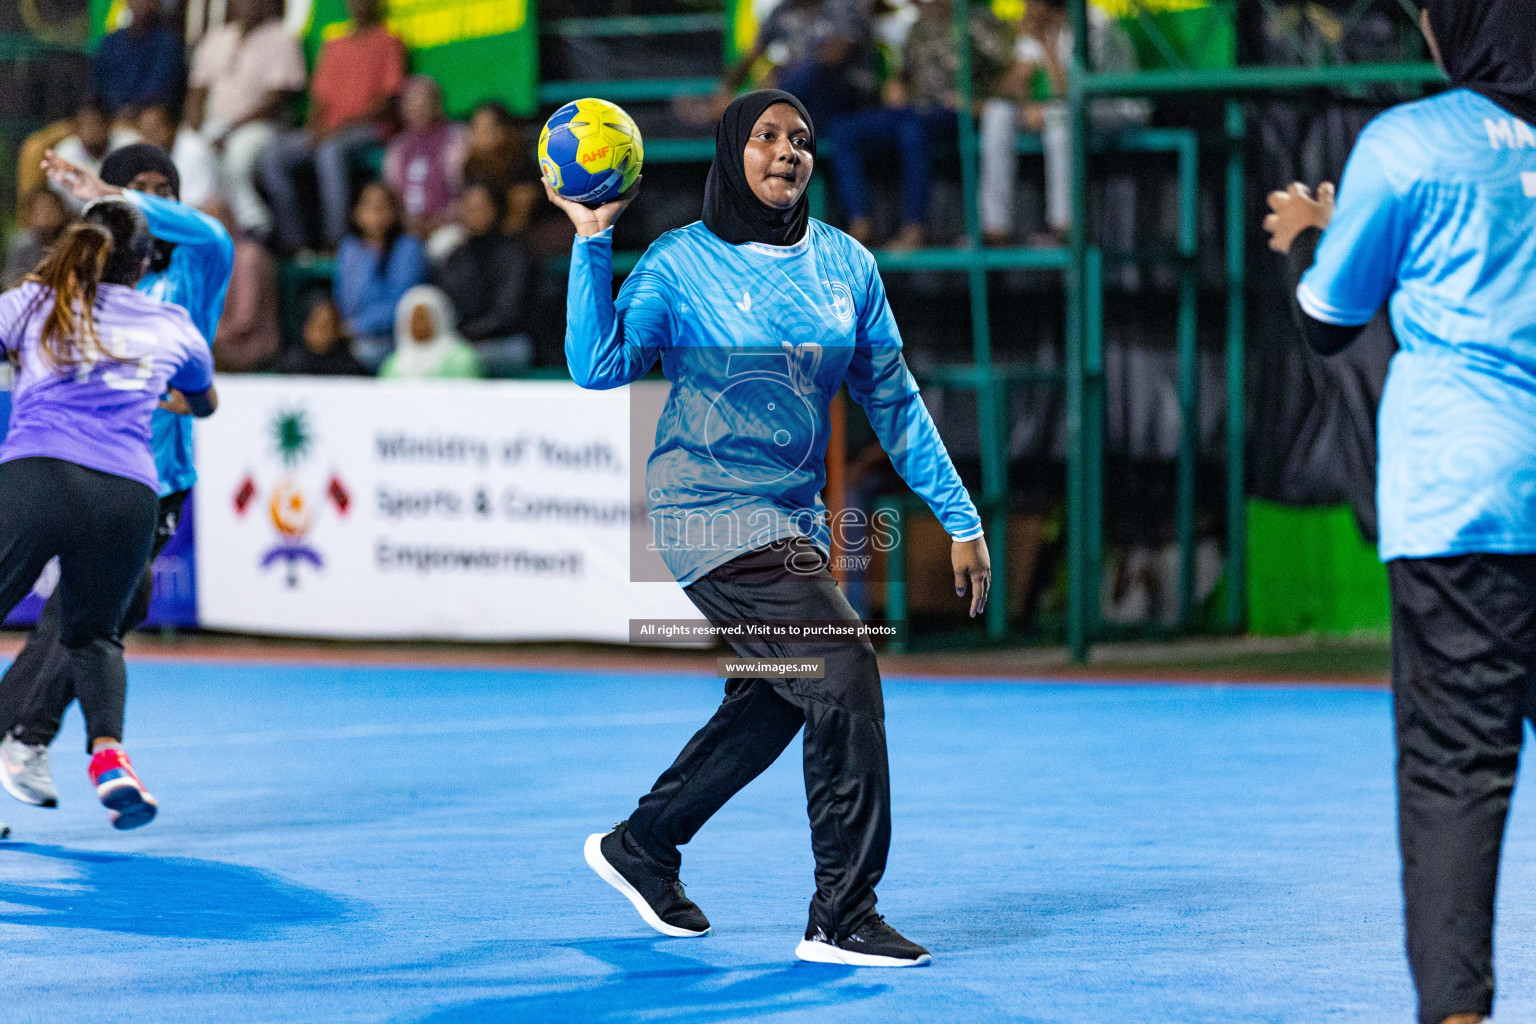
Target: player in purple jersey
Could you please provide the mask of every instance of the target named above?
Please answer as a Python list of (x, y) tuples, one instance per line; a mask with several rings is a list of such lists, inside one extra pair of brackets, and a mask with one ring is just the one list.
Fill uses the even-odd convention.
[[(168, 153), (141, 142), (114, 150), (103, 163), (98, 176), (49, 152), (43, 163), (52, 184), (83, 202), (119, 193), (143, 213), (156, 240), (150, 270), (137, 284), (138, 291), (186, 309), (195, 325), (211, 341), (223, 306), (234, 253), (230, 236), (217, 221), (179, 202), (179, 175)], [(0, 786), (21, 802), (44, 807), (58, 806), (48, 761), (48, 751), (75, 696), (66, 653), (60, 643), (59, 599), (49, 598), (23, 648), (0, 679)], [(155, 543), (121, 628), (124, 636), (144, 623), (149, 614), (154, 585), (154, 561), (176, 533), (188, 494), (195, 480), (190, 419), (180, 408), (157, 410), (152, 420), (152, 446), (159, 475), (160, 502)]]
[(142, 786), (121, 744), (126, 683), (119, 627), (150, 550), (156, 529), (158, 475), (150, 445), (152, 416), (170, 392), (196, 416), (210, 415), (217, 405), (211, 351), (185, 310), (133, 290), (150, 265), (154, 242), (143, 214), (122, 198), (96, 200), (20, 287), (0, 296), (0, 352), (17, 370), (9, 432), (0, 448), (0, 619), (24, 597), (51, 558), (60, 562), (61, 639), (86, 721), (91, 778), (117, 829), (137, 828), (153, 819), (158, 805)]

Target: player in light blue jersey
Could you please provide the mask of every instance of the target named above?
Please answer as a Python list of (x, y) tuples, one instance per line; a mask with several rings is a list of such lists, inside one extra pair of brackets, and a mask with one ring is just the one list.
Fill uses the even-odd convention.
[[(99, 177), (50, 153), (45, 166), (52, 181), (84, 201), (119, 193), (142, 212), (157, 243), (150, 270), (136, 286), (140, 293), (182, 307), (210, 346), (222, 311), (233, 263), (233, 241), (218, 221), (178, 202), (179, 180), (173, 161), (159, 148), (140, 143), (117, 149), (104, 160)], [(17, 799), (40, 806), (56, 807), (57, 797), (49, 769), (47, 751), (76, 692), (59, 638), (60, 600), (56, 594), (45, 604), (40, 620), (0, 683), (0, 783)], [(152, 417), (152, 446), (158, 478), (159, 510), (154, 546), (122, 625), (124, 634), (139, 626), (147, 616), (153, 584), (152, 563), (176, 531), (187, 494), (196, 478), (193, 460), (191, 417), (183, 399), (173, 391)]]
[[(927, 501), (952, 538), (956, 594), (970, 594), (972, 616), (984, 608), (990, 573), (982, 526), (902, 358), (900, 337), (872, 256), (849, 236), (809, 217), (805, 192), (814, 162), (814, 131), (801, 103), (788, 94), (770, 90), (743, 95), (725, 110), (706, 187), (703, 220), (663, 236), (651, 246), (613, 299), (612, 226), (633, 195), (592, 210), (548, 193), (577, 226), (568, 290), (566, 353), (572, 377), (585, 388), (614, 388), (639, 379), (659, 361), (671, 385), (646, 475), (656, 544), (664, 561), (699, 609), (716, 625), (754, 626), (806, 622), (847, 630), (860, 622), (828, 571), (829, 534), (823, 502), (829, 402), (845, 382), (908, 485)], [(795, 952), (801, 959), (866, 966), (913, 966), (929, 962), (929, 952), (898, 934), (875, 910), (875, 887), (884, 871), (890, 839), (890, 802), (880, 678), (869, 640), (802, 642), (735, 636), (731, 645), (743, 658), (823, 659), (824, 678), (732, 678), (723, 703), (623, 824), (587, 840), (586, 861), (664, 935), (703, 935), (711, 925), (678, 882), (682, 846), (731, 797), (771, 764), (801, 730), (817, 882), (805, 936)]]
[(1536, 18), (1526, 0), (1430, 0), (1420, 19), (1431, 48), (1457, 89), (1387, 110), (1365, 129), (1350, 156), (1337, 195), (1325, 184), (1315, 199), (1301, 184), (1270, 196), (1272, 247), (1290, 254), (1299, 326), (1314, 349), (1337, 352), (1387, 303), (1400, 350), (1392, 359), (1379, 412), (1378, 504), (1381, 558), (1389, 564), (1394, 630), (1393, 682), (1399, 759), (1397, 778), (1409, 955), (1424, 1024), (1476, 1024), (1491, 1012), (1493, 911), (1501, 844), (1527, 716), (1536, 710), (1536, 119)]

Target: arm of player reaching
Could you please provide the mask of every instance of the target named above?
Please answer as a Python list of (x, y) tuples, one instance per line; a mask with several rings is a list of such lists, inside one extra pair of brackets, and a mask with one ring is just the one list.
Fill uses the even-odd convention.
[(209, 282), (226, 280), (233, 268), (234, 244), (227, 230), (214, 218), (181, 202), (131, 190), (124, 190), (122, 195), (144, 213), (151, 232), (157, 239), (194, 251), (197, 255), (197, 272)]
[[(173, 306), (174, 312), (168, 314), (169, 322), (177, 334), (178, 364), (168, 383), (171, 395), (177, 406), (185, 405), (185, 409), (176, 408), (171, 411), (203, 418), (212, 415), (218, 407), (218, 395), (214, 383), (214, 362), (211, 349), (184, 310)], [(168, 403), (162, 402), (161, 407), (166, 408)]]
[(865, 411), (878, 438), (900, 476), (928, 504), (953, 539), (970, 540), (983, 535), (980, 517), (957, 473), (902, 355), (902, 341), (878, 274), (872, 269), (864, 307), (859, 313), (855, 351), (845, 378), (851, 395)]
[(617, 301), (612, 296), (612, 228), (587, 236), (578, 235), (573, 244), (567, 299), (566, 356), (571, 377), (584, 388), (609, 389), (638, 380), (651, 368), (672, 332), (670, 307), (657, 273), (646, 267), (644, 258), (626, 280)]
[(902, 342), (880, 278), (871, 260), (863, 305), (858, 314), (855, 351), (845, 378), (851, 394), (865, 411), (880, 442), (903, 481), (927, 503), (952, 539), (952, 565), (957, 596), (970, 595), (970, 614), (973, 618), (984, 611), (989, 593), (991, 572), (981, 519), (958, 474), (902, 356)]
[(1315, 263), (1302, 275), (1295, 298), (1306, 315), (1319, 322), (1344, 327), (1360, 326), (1370, 321), (1396, 287), (1399, 271), (1413, 230), (1412, 198), (1391, 179), (1391, 158), (1381, 150), (1390, 143), (1368, 127), (1348, 160), (1331, 213), (1317, 245)]
[(183, 255), (172, 265), (181, 285), (173, 299), (184, 305), (197, 328), (211, 344), (222, 312), (233, 267), (234, 244), (227, 230), (215, 219), (183, 203), (132, 190), (121, 193), (144, 213), (152, 234), (161, 241), (174, 244)]

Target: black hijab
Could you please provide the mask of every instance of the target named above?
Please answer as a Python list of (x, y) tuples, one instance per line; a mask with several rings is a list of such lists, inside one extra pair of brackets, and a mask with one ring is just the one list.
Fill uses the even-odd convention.
[[(179, 200), (180, 192), (179, 173), (169, 154), (153, 145), (141, 142), (124, 146), (113, 151), (105, 158), (98, 173), (103, 183), (124, 188), (140, 174), (146, 172), (158, 172), (168, 179), (173, 193)], [(173, 243), (156, 238), (149, 273), (159, 273), (168, 269), (175, 247)]]
[(1536, 123), (1536, 12), (1528, 0), (1423, 0), (1446, 73), (1453, 84), (1476, 91), (1525, 121)]
[(815, 130), (804, 105), (791, 94), (777, 90), (759, 90), (738, 97), (726, 109), (717, 128), (715, 157), (710, 167), (705, 188), (703, 223), (713, 233), (730, 244), (753, 242), (784, 246), (799, 242), (807, 230), (809, 216), (807, 195), (803, 193), (793, 206), (785, 210), (777, 210), (759, 200), (746, 180), (744, 169), (744, 152), (755, 123), (769, 107), (781, 103), (793, 106), (810, 130), (810, 150), (814, 156)]

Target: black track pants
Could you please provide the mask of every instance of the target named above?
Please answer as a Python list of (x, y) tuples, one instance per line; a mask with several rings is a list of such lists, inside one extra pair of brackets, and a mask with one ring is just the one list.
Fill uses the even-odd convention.
[[(804, 773), (816, 868), (816, 892), (811, 905), (811, 924), (834, 938), (854, 928), (876, 905), (875, 888), (885, 868), (891, 833), (890, 795), (882, 694), (875, 650), (867, 643), (744, 641), (731, 644), (739, 656), (759, 658), (825, 658), (824, 679), (732, 679), (727, 682), (725, 699), (709, 722), (693, 737), (629, 818), (629, 834), (640, 852), (661, 867), (676, 870), (681, 861), (679, 850), (718, 809), (776, 759), (803, 726)], [(766, 621), (803, 620), (857, 622), (858, 618), (832, 577), (823, 569), (807, 577), (783, 569), (789, 546), (781, 544), (743, 556), (690, 585), (686, 592), (708, 619)]]
[(1495, 896), (1501, 846), (1523, 738), (1524, 721), (1536, 707), (1536, 555), (1476, 555), (1396, 560), (1389, 565), (1393, 612), (1393, 685), (1398, 753), (1397, 781), (1408, 956), (1420, 1000), (1420, 1021), (1435, 1024), (1454, 1013), (1490, 1014), (1494, 991), (1492, 946)]
[[(57, 588), (47, 601), (24, 646), (0, 680), (0, 735), (10, 734), (27, 744), (48, 745), (57, 736), (63, 717), (76, 694), (68, 655), (60, 642), (60, 594)], [(151, 552), (120, 627), (119, 636), (124, 636), (141, 625), (148, 616), (154, 581), (151, 565), (176, 532), (188, 491), (179, 491), (159, 499), (157, 524)]]
[(56, 459), (24, 458), (0, 464), (0, 619), (28, 593), (51, 558), (60, 558), (59, 603), (59, 642), (67, 656), (70, 677), (86, 718), (87, 738), (121, 739), (126, 691), (126, 680), (119, 629), (153, 543), (157, 501), (153, 490), (140, 483)]

